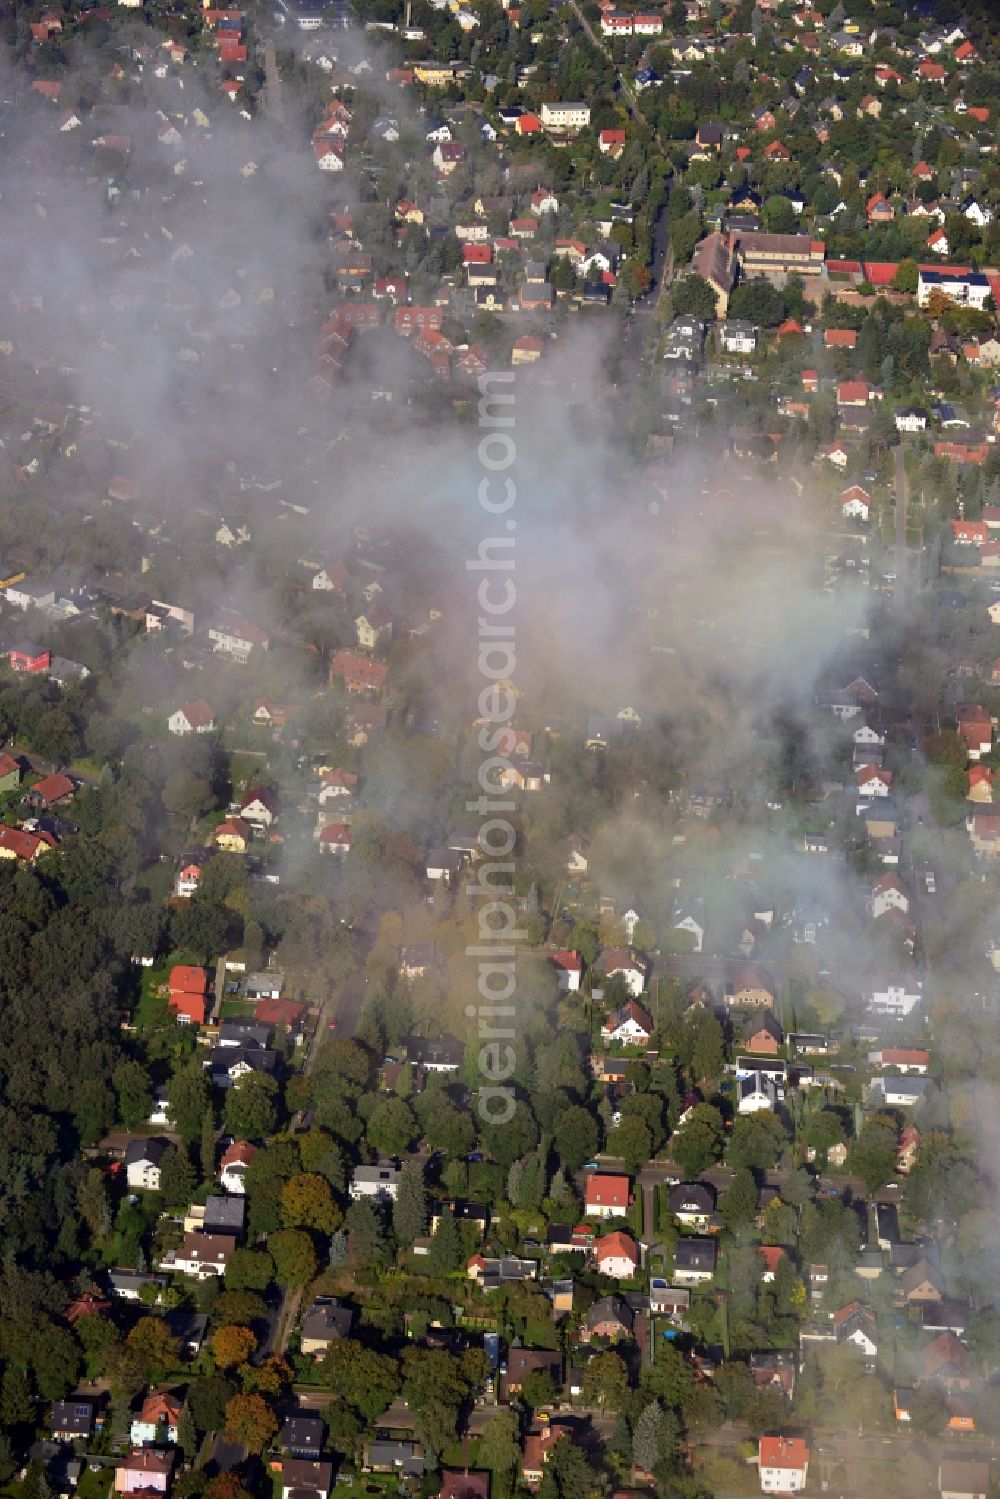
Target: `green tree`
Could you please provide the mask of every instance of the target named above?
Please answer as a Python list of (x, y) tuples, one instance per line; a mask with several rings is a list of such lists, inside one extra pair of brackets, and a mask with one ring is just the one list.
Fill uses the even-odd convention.
[(418, 1161), (406, 1160), (401, 1170), (397, 1195), (393, 1205), (393, 1228), (398, 1242), (404, 1246), (411, 1246), (415, 1239), (425, 1233), (427, 1225), (427, 1205), (423, 1169)]
[(672, 285), (670, 293), (674, 314), (678, 316), (688, 314), (706, 321), (714, 319), (716, 314), (716, 295), (709, 283), (701, 276), (694, 274), (688, 274)]
[(865, 1121), (857, 1138), (851, 1143), (848, 1156), (848, 1167), (851, 1172), (862, 1177), (870, 1193), (895, 1176), (897, 1157), (897, 1129), (890, 1117), (876, 1114)]
[(696, 1176), (716, 1160), (720, 1154), (723, 1136), (723, 1122), (718, 1110), (708, 1104), (700, 1104), (693, 1109), (689, 1117), (672, 1136), (670, 1142), (670, 1154), (688, 1177)]
[(275, 1280), (282, 1286), (303, 1286), (316, 1277), (318, 1267), (313, 1242), (308, 1234), (298, 1229), (286, 1229), (270, 1235), (268, 1245), (275, 1267)]
[(319, 1372), (323, 1383), (336, 1397), (357, 1409), (369, 1422), (377, 1419), (395, 1399), (399, 1386), (399, 1370), (395, 1359), (368, 1349), (354, 1339), (338, 1339), (329, 1346)]
[(271, 1256), (267, 1251), (245, 1248), (237, 1248), (228, 1260), (225, 1271), (225, 1284), (228, 1289), (237, 1290), (265, 1291), (274, 1279), (274, 1264)]
[(418, 1126), (411, 1110), (404, 1100), (390, 1096), (379, 1101), (369, 1118), (366, 1131), (369, 1144), (382, 1156), (397, 1157), (406, 1155), (411, 1145), (418, 1135)]
[(160, 1181), (159, 1190), (168, 1208), (173, 1209), (185, 1208), (190, 1204), (197, 1184), (197, 1177), (186, 1150), (171, 1146), (164, 1154), (160, 1168)]
[(445, 1275), (455, 1272), (461, 1267), (463, 1260), (463, 1251), (461, 1237), (454, 1213), (450, 1205), (445, 1205), (439, 1215), (437, 1226), (431, 1240), (428, 1262), (431, 1273)]
[(636, 1115), (626, 1115), (613, 1131), (608, 1144), (624, 1161), (630, 1171), (635, 1172), (649, 1160), (652, 1152), (652, 1136), (646, 1123)]
[(919, 267), (916, 261), (910, 258), (904, 258), (898, 265), (893, 277), (892, 286), (894, 291), (915, 294), (918, 286)]
[(512, 1494), (521, 1454), (519, 1423), (515, 1411), (508, 1407), (497, 1410), (484, 1429), (479, 1443), (478, 1463), (492, 1474), (491, 1492), (495, 1499), (507, 1499)]
[(738, 1115), (734, 1123), (727, 1156), (728, 1163), (735, 1168), (747, 1167), (753, 1170), (766, 1170), (774, 1166), (780, 1151), (788, 1141), (781, 1120), (767, 1109), (746, 1115)]
[(575, 1105), (564, 1110), (556, 1125), (554, 1138), (555, 1148), (565, 1169), (573, 1174), (597, 1153), (600, 1138), (597, 1124), (592, 1115), (583, 1107)]
[(136, 1061), (125, 1060), (115, 1070), (113, 1079), (118, 1099), (118, 1115), (124, 1127), (129, 1131), (136, 1128), (148, 1120), (152, 1107), (152, 1103), (147, 1070)]
[(388, 1253), (385, 1234), (379, 1213), (369, 1200), (361, 1198), (351, 1204), (344, 1221), (347, 1232), (350, 1258), (354, 1264), (371, 1268), (383, 1266), (388, 1258)]
[(741, 1167), (734, 1173), (734, 1177), (720, 1203), (720, 1209), (727, 1227), (732, 1233), (750, 1225), (756, 1217), (758, 1193), (755, 1181), (749, 1169)]
[(209, 1102), (208, 1086), (203, 1068), (199, 1062), (191, 1064), (174, 1074), (168, 1085), (168, 1097), (170, 1113), (174, 1128), (184, 1144), (192, 1144), (199, 1140), (205, 1112)]
[(227, 1131), (240, 1139), (257, 1139), (273, 1133), (277, 1120), (276, 1101), (277, 1085), (272, 1077), (252, 1070), (243, 1076), (227, 1091), (224, 1109), (224, 1118)]

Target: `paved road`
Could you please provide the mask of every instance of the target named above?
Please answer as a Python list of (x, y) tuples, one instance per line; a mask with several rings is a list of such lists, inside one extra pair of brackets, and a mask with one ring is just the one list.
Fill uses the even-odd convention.
[[(281, 80), (276, 55), (276, 48), (273, 40), (266, 40), (263, 46), (263, 53), (265, 77), (265, 106), (272, 118), (280, 123), (284, 120), (281, 92)], [(287, 6), (281, 7), (287, 11)]]

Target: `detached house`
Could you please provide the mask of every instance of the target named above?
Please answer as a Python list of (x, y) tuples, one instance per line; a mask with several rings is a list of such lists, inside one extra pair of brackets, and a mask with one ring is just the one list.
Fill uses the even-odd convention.
[(621, 977), (632, 997), (637, 999), (646, 987), (648, 964), (643, 957), (630, 948), (614, 948), (601, 953), (596, 966), (598, 970), (605, 978), (609, 979), (617, 975)]
[(587, 1175), (584, 1192), (585, 1216), (601, 1218), (622, 1217), (626, 1215), (631, 1202), (631, 1182), (629, 1177), (615, 1174), (595, 1173)]
[(618, 1279), (628, 1279), (635, 1275), (640, 1262), (639, 1250), (634, 1240), (627, 1234), (617, 1231), (599, 1238), (594, 1246), (594, 1259), (601, 1274)]
[(151, 1447), (133, 1448), (126, 1457), (120, 1459), (115, 1469), (114, 1487), (117, 1494), (167, 1494), (173, 1463), (174, 1453), (157, 1451)]
[(169, 1146), (167, 1141), (159, 1138), (133, 1140), (129, 1144), (125, 1154), (124, 1161), (127, 1183), (130, 1190), (159, 1190), (160, 1180), (160, 1166)]
[(139, 1412), (133, 1419), (130, 1431), (130, 1440), (134, 1447), (177, 1442), (177, 1428), (182, 1403), (174, 1396), (165, 1392), (147, 1395)]
[(192, 702), (184, 705), (176, 710), (168, 717), (167, 726), (170, 733), (176, 735), (184, 735), (192, 733), (206, 733), (214, 731), (215, 725), (214, 713), (209, 704), (201, 697)]
[(805, 1439), (781, 1436), (763, 1436), (759, 1438), (758, 1459), (761, 1492), (772, 1494), (793, 1494), (805, 1488), (807, 1482), (810, 1453)]
[(654, 1031), (654, 1023), (651, 1016), (634, 1000), (630, 1000), (621, 1009), (615, 1010), (601, 1026), (602, 1041), (630, 1045), (647, 1045), (651, 1039)]

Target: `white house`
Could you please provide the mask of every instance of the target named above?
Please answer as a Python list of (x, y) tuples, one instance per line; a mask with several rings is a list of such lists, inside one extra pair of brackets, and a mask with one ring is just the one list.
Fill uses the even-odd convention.
[(853, 742), (857, 746), (885, 747), (885, 736), (872, 726), (866, 723), (856, 728), (853, 733)]
[(186, 1234), (179, 1249), (168, 1251), (161, 1261), (161, 1268), (188, 1275), (200, 1281), (206, 1280), (213, 1275), (221, 1279), (225, 1272), (229, 1260), (238, 1245), (234, 1235), (191, 1232)]
[(130, 1142), (125, 1155), (126, 1178), (129, 1190), (159, 1190), (160, 1182), (160, 1167), (169, 1143), (161, 1139), (139, 1139)]
[(200, 698), (182, 706), (168, 716), (167, 726), (170, 733), (179, 736), (194, 733), (205, 733), (214, 731), (215, 726), (214, 713), (209, 704), (204, 699)]
[(542, 103), (540, 111), (540, 119), (542, 127), (555, 133), (580, 130), (589, 126), (591, 115), (590, 106), (582, 102), (553, 102), (547, 101)]
[(860, 767), (856, 773), (856, 788), (859, 795), (868, 798), (883, 798), (889, 796), (891, 788), (891, 772), (874, 765), (870, 764)]
[(924, 409), (917, 407), (902, 408), (895, 413), (894, 419), (897, 430), (914, 433), (926, 430), (928, 423), (928, 413)]
[(878, 1349), (877, 1336), (877, 1323), (875, 1315), (870, 1309), (856, 1300), (837, 1311), (834, 1317), (834, 1334), (839, 1345), (848, 1342), (854, 1345), (869, 1359), (876, 1357)]
[(876, 1098), (880, 1095), (887, 1107), (910, 1108), (920, 1101), (929, 1083), (927, 1076), (895, 1076), (882, 1074), (873, 1080), (871, 1092)]
[(219, 1180), (228, 1193), (235, 1195), (244, 1195), (246, 1191), (245, 1179), (248, 1166), (259, 1148), (246, 1141), (234, 1141), (226, 1150), (221, 1158)]
[(133, 1446), (143, 1446), (162, 1442), (177, 1443), (177, 1427), (182, 1404), (173, 1396), (164, 1392), (147, 1395), (139, 1412), (133, 1419), (130, 1431), (130, 1440)]
[(400, 1169), (390, 1162), (381, 1162), (374, 1166), (357, 1166), (352, 1177), (349, 1190), (351, 1198), (355, 1200), (362, 1198), (385, 1200), (395, 1200), (398, 1192)]
[(866, 1005), (869, 1013), (906, 1018), (922, 1000), (922, 981), (900, 975), (892, 975), (876, 979), (871, 990), (866, 993)]
[(602, 1237), (594, 1244), (594, 1257), (600, 1273), (616, 1279), (628, 1279), (635, 1275), (640, 1259), (638, 1247), (633, 1239), (626, 1233), (616, 1231)]
[(775, 1083), (762, 1072), (755, 1072), (737, 1079), (738, 1097), (738, 1113), (747, 1114), (765, 1110), (774, 1110), (778, 1099), (778, 1092)]
[(793, 1494), (805, 1488), (807, 1481), (810, 1452), (804, 1439), (781, 1436), (761, 1436), (759, 1440), (758, 1462), (761, 1489), (764, 1493), (781, 1494)]
[(632, 998), (637, 998), (645, 990), (647, 974), (647, 962), (630, 948), (615, 948), (602, 953), (598, 961), (598, 970), (607, 980), (619, 974)]
[(872, 914), (876, 919), (884, 915), (887, 911), (895, 909), (905, 914), (909, 912), (910, 902), (906, 888), (895, 874), (890, 873), (880, 877), (874, 884), (872, 888), (871, 906)]
[(630, 1000), (621, 1009), (614, 1011), (601, 1026), (602, 1041), (631, 1045), (645, 1045), (651, 1040), (655, 1027), (652, 1018), (635, 1000)]
[(674, 931), (687, 931), (693, 937), (693, 946), (691, 950), (695, 953), (703, 952), (704, 928), (699, 916), (682, 907), (676, 907), (672, 915), (671, 924)]
[(631, 1183), (629, 1177), (617, 1174), (593, 1173), (587, 1175), (584, 1193), (584, 1208), (586, 1217), (607, 1218), (626, 1216), (631, 1202)]
[(867, 522), (872, 505), (872, 496), (859, 485), (852, 485), (841, 493), (841, 506), (843, 518), (856, 519)]
[(720, 342), (723, 351), (728, 353), (751, 354), (755, 351), (757, 344), (757, 331), (753, 324), (743, 320), (731, 319), (724, 322), (720, 330)]
[(579, 992), (582, 973), (582, 960), (580, 954), (571, 950), (561, 950), (549, 954), (549, 961), (555, 970), (558, 980), (560, 992)]
[(926, 308), (933, 294), (938, 293), (950, 301), (982, 311), (992, 292), (988, 277), (980, 272), (965, 272), (942, 270), (928, 270), (921, 267), (918, 277), (917, 299), (919, 308)]

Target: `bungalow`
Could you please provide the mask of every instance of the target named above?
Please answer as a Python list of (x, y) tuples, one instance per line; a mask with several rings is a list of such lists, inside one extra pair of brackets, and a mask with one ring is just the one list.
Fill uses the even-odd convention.
[(857, 331), (853, 329), (840, 329), (833, 328), (824, 330), (824, 347), (829, 348), (843, 348), (851, 350), (855, 349), (858, 336)]
[(778, 1088), (768, 1075), (761, 1071), (757, 1071), (737, 1078), (738, 1111), (741, 1115), (775, 1109), (779, 1097)]
[(34, 809), (45, 812), (70, 801), (76, 793), (78, 787), (69, 777), (62, 773), (54, 773), (38, 781), (25, 792), (24, 801)]
[(952, 540), (955, 545), (962, 546), (970, 545), (981, 547), (989, 541), (989, 527), (985, 522), (960, 519), (952, 519), (950, 523), (952, 530)]
[(765, 971), (755, 965), (750, 965), (737, 971), (726, 985), (725, 992), (725, 1003), (730, 1007), (774, 1009), (776, 1002), (776, 990), (773, 981)]
[(968, 784), (967, 795), (968, 799), (978, 803), (992, 803), (994, 774), (988, 767), (980, 765), (971, 765), (968, 770)]
[(267, 632), (229, 609), (222, 609), (208, 630), (208, 637), (215, 652), (224, 655), (237, 664), (246, 664), (254, 651), (265, 652), (269, 649), (270, 639)]
[(962, 738), (969, 760), (976, 761), (991, 753), (993, 728), (991, 717), (985, 709), (976, 704), (959, 704), (956, 710), (959, 737)]
[(876, 880), (872, 886), (871, 905), (872, 916), (877, 919), (891, 910), (898, 910), (905, 914), (909, 912), (911, 898), (899, 877), (893, 873), (887, 873)]
[(892, 772), (872, 764), (867, 764), (860, 767), (855, 774), (856, 789), (859, 796), (863, 797), (880, 798), (889, 796), (892, 783)]
[(341, 683), (349, 693), (357, 695), (379, 696), (384, 688), (389, 670), (387, 665), (346, 649), (339, 649), (330, 661), (329, 678), (331, 683)]
[(748, 1018), (743, 1030), (743, 1044), (746, 1050), (755, 1054), (776, 1056), (784, 1044), (784, 1032), (778, 1020), (767, 1011), (760, 1015)]
[(528, 1349), (514, 1344), (509, 1349), (507, 1360), (506, 1389), (507, 1395), (518, 1394), (522, 1389), (526, 1378), (533, 1373), (548, 1373), (557, 1389), (563, 1384), (563, 1362), (562, 1355), (556, 1351)]
[(906, 1018), (921, 1002), (923, 997), (923, 981), (900, 975), (877, 978), (865, 995), (868, 1013)]
[(49, 1430), (56, 1441), (87, 1441), (94, 1433), (97, 1422), (97, 1413), (95, 1403), (88, 1398), (75, 1395), (67, 1399), (54, 1402), (50, 1413)]
[(866, 202), (866, 216), (869, 224), (874, 225), (889, 223), (895, 219), (895, 210), (882, 193), (876, 193)]
[(341, 822), (329, 822), (320, 827), (317, 836), (318, 845), (321, 852), (340, 858), (345, 858), (350, 851), (352, 843), (352, 836), (350, 827)]

